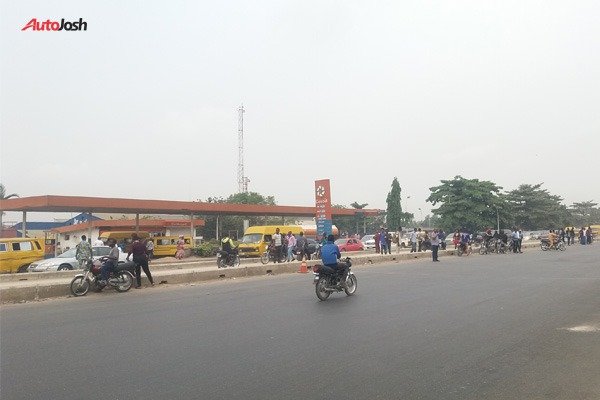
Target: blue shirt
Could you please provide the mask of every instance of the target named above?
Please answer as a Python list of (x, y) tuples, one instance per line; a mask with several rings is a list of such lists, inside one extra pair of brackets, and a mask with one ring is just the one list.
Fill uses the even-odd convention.
[(322, 263), (327, 266), (336, 265), (338, 260), (341, 256), (338, 246), (331, 242), (327, 242), (321, 249), (321, 255)]

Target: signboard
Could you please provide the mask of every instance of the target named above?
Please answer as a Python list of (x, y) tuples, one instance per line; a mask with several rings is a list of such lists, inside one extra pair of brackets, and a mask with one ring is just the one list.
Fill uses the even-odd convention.
[(317, 235), (322, 236), (323, 234), (328, 235), (332, 233), (331, 199), (330, 184), (330, 179), (315, 180), (315, 193), (316, 219)]

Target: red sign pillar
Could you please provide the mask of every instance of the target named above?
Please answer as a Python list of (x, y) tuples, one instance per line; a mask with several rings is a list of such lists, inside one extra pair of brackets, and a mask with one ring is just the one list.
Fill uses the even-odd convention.
[(315, 196), (316, 218), (317, 235), (328, 235), (332, 233), (331, 199), (330, 183), (329, 179), (315, 180)]

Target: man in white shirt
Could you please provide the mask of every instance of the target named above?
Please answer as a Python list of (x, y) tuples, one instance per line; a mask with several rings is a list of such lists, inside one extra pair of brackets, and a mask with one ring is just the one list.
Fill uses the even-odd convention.
[(105, 245), (101, 238), (99, 237), (94, 241), (93, 246), (103, 246)]
[(274, 262), (280, 262), (282, 253), (281, 254), (282, 248), (282, 236), (280, 233), (280, 229), (276, 228), (275, 234), (272, 235), (272, 240), (275, 250), (275, 258)]
[(416, 252), (417, 250), (417, 243), (418, 239), (417, 228), (414, 228), (410, 236), (411, 248), (411, 253)]

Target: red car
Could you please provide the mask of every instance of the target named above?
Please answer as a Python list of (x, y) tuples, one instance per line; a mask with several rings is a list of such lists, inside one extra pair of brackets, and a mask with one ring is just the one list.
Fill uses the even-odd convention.
[(335, 243), (338, 247), (340, 251), (340, 252), (347, 251), (360, 251), (364, 250), (364, 246), (362, 242), (359, 240), (350, 238), (348, 239), (339, 239), (335, 241)]

